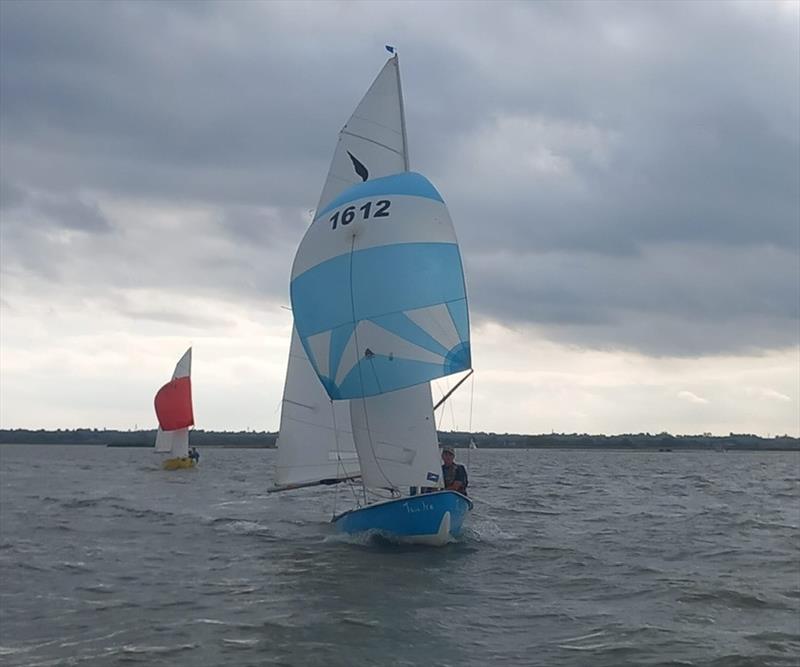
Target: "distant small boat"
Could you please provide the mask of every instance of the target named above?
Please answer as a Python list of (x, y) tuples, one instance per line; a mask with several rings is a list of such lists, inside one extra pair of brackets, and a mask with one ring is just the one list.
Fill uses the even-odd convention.
[(470, 438), (469, 447), (469, 449), (474, 450), (478, 448), (474, 438)]
[(189, 427), (194, 426), (191, 389), (191, 348), (189, 348), (177, 363), (172, 380), (159, 389), (155, 397), (154, 404), (159, 424), (155, 444), (155, 452), (168, 453), (168, 457), (162, 463), (163, 468), (167, 470), (194, 468), (195, 462), (189, 455)]

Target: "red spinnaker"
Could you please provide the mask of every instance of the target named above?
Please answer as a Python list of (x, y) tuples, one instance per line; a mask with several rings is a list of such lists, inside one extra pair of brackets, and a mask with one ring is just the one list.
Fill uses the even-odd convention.
[(181, 377), (172, 380), (161, 388), (156, 394), (154, 404), (160, 428), (164, 431), (172, 431), (188, 427), (194, 424), (192, 405), (190, 377)]

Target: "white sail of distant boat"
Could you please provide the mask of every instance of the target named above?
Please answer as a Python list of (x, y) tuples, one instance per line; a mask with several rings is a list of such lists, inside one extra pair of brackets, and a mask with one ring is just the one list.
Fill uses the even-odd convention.
[(170, 468), (192, 467), (193, 463), (189, 457), (189, 427), (194, 424), (191, 390), (191, 348), (189, 348), (177, 363), (171, 381), (163, 386), (156, 395), (154, 403), (159, 425), (156, 436), (155, 451), (168, 454), (163, 467)]

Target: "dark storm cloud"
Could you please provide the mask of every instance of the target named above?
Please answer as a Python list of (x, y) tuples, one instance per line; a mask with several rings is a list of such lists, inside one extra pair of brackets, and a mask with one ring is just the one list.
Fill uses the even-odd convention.
[[(38, 3), (0, 3), (0, 164), (3, 174), (4, 255), (32, 256), (61, 280), (84, 274), (91, 257), (52, 249), (53, 239), (32, 230), (9, 230), (27, 209), (32, 220), (83, 232), (120, 231), (80, 242), (110, 263), (150, 263), (169, 272), (168, 260), (126, 251), (127, 232), (93, 197), (212, 208), (215, 222), (192, 231), (196, 262), (183, 266), (187, 284), (228, 294), (285, 295), (291, 257), (319, 192), (338, 130), (379, 68), (383, 35), (401, 47), (412, 166), (431, 176), (447, 198), (463, 246), (474, 315), (541, 330), (555, 339), (582, 345), (638, 349), (653, 354), (701, 354), (786, 346), (797, 342), (800, 149), (798, 13), (772, 3), (534, 3), (478, 4)], [(108, 269), (118, 287), (137, 286), (131, 272)]]
[[(638, 255), (614, 256), (591, 253), (547, 253), (533, 257), (509, 253), (476, 261), (468, 284), (474, 300), (486, 304), (485, 314), (519, 328), (533, 322), (556, 340), (582, 345), (590, 337), (597, 348), (636, 349), (652, 355), (699, 355), (721, 351), (736, 350), (749, 353), (790, 344), (797, 329), (798, 310), (796, 261), (794, 252), (767, 246), (735, 249), (683, 244), (663, 244)], [(474, 280), (475, 275), (489, 277), (484, 281)]]

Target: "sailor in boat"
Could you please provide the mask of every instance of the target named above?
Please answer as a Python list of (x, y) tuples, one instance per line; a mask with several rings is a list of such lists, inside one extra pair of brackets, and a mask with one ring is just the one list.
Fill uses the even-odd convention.
[(466, 469), (463, 465), (455, 463), (455, 451), (453, 447), (445, 445), (442, 449), (442, 459), (443, 461), (442, 470), (444, 486), (446, 490), (452, 490), (467, 495), (468, 477)]

